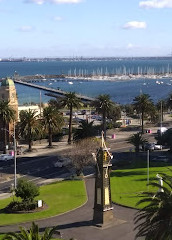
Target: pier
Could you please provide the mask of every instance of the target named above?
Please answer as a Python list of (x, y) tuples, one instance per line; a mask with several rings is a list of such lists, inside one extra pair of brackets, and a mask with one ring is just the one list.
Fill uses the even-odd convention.
[[(36, 84), (32, 83), (25, 82), (20, 80), (16, 80), (15, 78), (14, 82), (18, 84), (24, 85), (26, 86), (35, 88), (49, 92), (46, 95), (54, 97), (58, 97), (58, 95), (65, 96), (67, 92), (63, 91), (59, 89), (54, 89), (43, 86), (40, 86)], [(79, 95), (81, 94), (76, 94), (77, 97), (83, 101), (93, 101), (96, 99), (87, 96)]]

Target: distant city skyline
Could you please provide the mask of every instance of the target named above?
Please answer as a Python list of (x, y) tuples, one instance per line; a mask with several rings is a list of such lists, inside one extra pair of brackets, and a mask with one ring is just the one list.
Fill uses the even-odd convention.
[(121, 1), (115, 0), (19, 0), (0, 0), (0, 19), (1, 25), (0, 58), (20, 58), (24, 57), (28, 58), (61, 57), (137, 57), (164, 56), (170, 56), (172, 52), (171, 40), (172, 32), (171, 26), (172, 4), (172, 0), (145, 0), (141, 1), (137, 0), (128, 1), (124, 0)]

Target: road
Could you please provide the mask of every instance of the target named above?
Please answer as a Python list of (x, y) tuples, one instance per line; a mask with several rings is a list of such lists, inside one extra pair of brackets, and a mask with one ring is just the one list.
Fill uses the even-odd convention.
[[(50, 156), (32, 157), (22, 158), (18, 159), (17, 164), (17, 177), (26, 177), (31, 181), (33, 181), (39, 185), (43, 183), (43, 181), (45, 181), (50, 178), (57, 178), (63, 174), (68, 173), (69, 173), (68, 169), (64, 167), (62, 168), (55, 168), (53, 163), (57, 161), (57, 155), (55, 154), (50, 154), (49, 152)], [(12, 183), (14, 183), (13, 174), (14, 170), (14, 166), (12, 162), (5, 162), (4, 166), (0, 169), (1, 178), (0, 187), (0, 192), (9, 192)], [(6, 181), (2, 182), (4, 181), (6, 177)]]
[[(54, 151), (49, 150), (42, 152), (42, 156), (24, 157), (17, 157), (17, 178), (22, 177), (27, 177), (30, 181), (34, 181), (36, 183), (40, 185), (44, 182), (46, 183), (50, 179), (57, 178), (65, 174), (69, 174), (69, 170), (66, 168), (55, 168), (53, 163), (57, 161), (59, 151)], [(5, 192), (9, 192), (11, 186), (14, 182), (14, 166), (12, 161), (4, 162), (0, 161), (0, 193)], [(121, 158), (120, 153), (125, 153), (130, 151), (134, 147), (126, 141), (129, 135), (134, 133), (126, 132), (128, 133), (123, 133), (123, 138), (119, 138), (113, 139), (109, 136), (107, 140), (107, 147), (110, 147), (110, 151), (114, 154), (114, 159)], [(145, 137), (149, 139), (152, 143), (154, 140), (154, 134), (145, 134)], [(88, 174), (92, 173), (92, 169), (90, 169), (84, 173)]]

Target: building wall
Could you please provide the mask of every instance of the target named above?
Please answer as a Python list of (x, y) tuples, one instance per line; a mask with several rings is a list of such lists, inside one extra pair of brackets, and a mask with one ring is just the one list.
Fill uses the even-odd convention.
[[(16, 91), (15, 85), (7, 85), (5, 86), (1, 86), (0, 89), (0, 100), (8, 101), (10, 106), (15, 110), (15, 114), (16, 122), (18, 121), (18, 101)], [(7, 136), (7, 141), (9, 142), (13, 142), (13, 137), (12, 137), (14, 130), (14, 123), (12, 122), (8, 124), (7, 124), (6, 128)], [(3, 131), (6, 131), (3, 129), (2, 122), (0, 122), (0, 150), (4, 144), (4, 135)], [(11, 79), (10, 81), (12, 81)]]

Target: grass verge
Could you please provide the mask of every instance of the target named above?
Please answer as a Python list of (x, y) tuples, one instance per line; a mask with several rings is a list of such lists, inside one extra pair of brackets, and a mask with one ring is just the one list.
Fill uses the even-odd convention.
[(45, 218), (61, 214), (82, 205), (86, 200), (87, 199), (86, 194), (85, 188), (84, 181), (74, 180), (72, 181), (66, 181), (54, 183), (49, 185), (43, 186), (40, 189), (40, 194), (39, 199), (41, 199), (47, 203), (48, 207), (48, 208), (40, 212), (31, 213), (23, 214), (10, 214), (4, 213), (3, 209), (12, 201), (12, 197), (7, 199), (1, 200), (0, 201), (0, 225), (5, 225), (24, 222), (29, 221), (33, 221), (39, 219)]
[[(156, 189), (152, 189), (150, 186), (148, 189), (147, 182), (147, 168), (139, 168), (135, 169), (117, 170), (116, 170), (111, 173), (111, 185), (112, 201), (125, 206), (132, 207), (136, 208), (136, 204), (141, 198), (141, 192), (149, 190), (155, 191), (156, 193)], [(149, 170), (149, 180), (151, 181), (155, 181), (157, 182), (156, 174), (159, 173), (163, 172), (169, 174), (167, 173), (171, 174), (167, 167), (151, 167)], [(168, 167), (172, 170), (172, 166)]]

